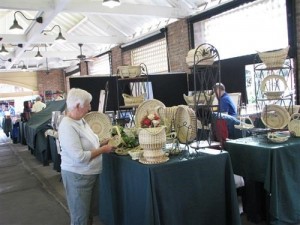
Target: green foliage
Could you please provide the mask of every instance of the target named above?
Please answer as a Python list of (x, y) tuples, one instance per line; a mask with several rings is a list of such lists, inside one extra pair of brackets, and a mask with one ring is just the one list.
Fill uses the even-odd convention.
[[(121, 126), (117, 126), (120, 132), (123, 141), (122, 146), (122, 147), (129, 148), (133, 148), (138, 146), (139, 145), (138, 138), (133, 132), (128, 129), (124, 128)], [(117, 135), (118, 135), (117, 129), (114, 127), (113, 126), (112, 132), (112, 136)]]

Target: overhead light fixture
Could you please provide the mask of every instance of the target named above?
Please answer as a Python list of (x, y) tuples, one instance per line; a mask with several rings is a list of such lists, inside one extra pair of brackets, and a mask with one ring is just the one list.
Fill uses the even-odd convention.
[(21, 60), (20, 62), (19, 60), (18, 66), (22, 63), (21, 71), (22, 70), (23, 71), (27, 70), (27, 66), (25, 64), (23, 60)]
[(16, 14), (19, 13), (26, 19), (29, 20), (33, 20), (39, 23), (43, 23), (43, 19), (42, 17), (38, 17), (34, 19), (30, 19), (25, 16), (21, 11), (16, 11), (14, 14), (14, 18), (13, 25), (9, 28), (10, 30), (15, 29), (21, 29), (22, 31), (23, 27), (21, 26), (20, 26), (16, 18)]
[(0, 50), (0, 54), (4, 56), (8, 55), (9, 53), (6, 49), (4, 45), (2, 43), (2, 46)]
[(120, 5), (121, 4), (119, 0), (103, 0), (103, 1), (102, 5), (105, 6), (110, 7), (108, 8), (112, 8)]
[(61, 31), (61, 27), (59, 25), (55, 25), (51, 28), (53, 29), (47, 30), (43, 30), (42, 33), (50, 32), (56, 27), (60, 28), (59, 29), (59, 32), (57, 38), (56, 37), (55, 42), (65, 42), (66, 40), (65, 36), (64, 38)]
[(40, 53), (39, 46), (36, 47), (38, 47), (38, 51), (35, 57), (35, 58), (39, 60), (43, 58), (42, 54)]
[(7, 59), (2, 59), (0, 56), (0, 61), (1, 59), (4, 63), (6, 61), (11, 62), (13, 60), (11, 58)]
[(10, 45), (12, 46), (16, 46), (20, 48), (23, 48), (23, 44), (18, 44), (16, 45)]

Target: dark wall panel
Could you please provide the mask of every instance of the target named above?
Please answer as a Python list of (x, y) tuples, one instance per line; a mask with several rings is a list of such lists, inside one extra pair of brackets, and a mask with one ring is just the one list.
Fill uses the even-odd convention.
[[(153, 94), (154, 98), (163, 102), (167, 106), (172, 106), (181, 104), (185, 104), (183, 97), (183, 93), (187, 94), (187, 77), (186, 73), (176, 73), (174, 74), (167, 74), (153, 75), (149, 75), (148, 79), (152, 84)], [(82, 77), (76, 77), (70, 78), (70, 88), (80, 88), (85, 90), (92, 94), (93, 98), (91, 105), (94, 112), (98, 110), (100, 90), (105, 89), (106, 80), (109, 81), (109, 90), (107, 107), (106, 111), (114, 111), (118, 109), (117, 96), (117, 92), (116, 77), (103, 77), (87, 76)], [(121, 93), (119, 93), (120, 101), (122, 98)]]
[(70, 87), (73, 88), (80, 88), (85, 90), (89, 92), (93, 97), (93, 101), (92, 99), (91, 106), (93, 111), (98, 111), (100, 92), (100, 90), (104, 90), (107, 80), (109, 83), (109, 91), (107, 105), (107, 111), (113, 111), (117, 110), (117, 105), (116, 78), (114, 77), (102, 77), (87, 76), (83, 77), (78, 77), (70, 78)]
[(254, 55), (248, 55), (250, 56), (245, 56), (241, 57), (228, 59), (224, 60), (221, 61), (221, 82), (225, 85), (227, 93), (228, 92), (241, 92), (242, 94), (242, 100), (244, 103), (246, 98), (247, 99), (246, 95), (245, 70), (245, 66), (254, 63)]
[(183, 96), (184, 93), (187, 94), (187, 77), (186, 73), (177, 73), (175, 74), (169, 74), (153, 75), (149, 75), (149, 79), (152, 83), (153, 91), (154, 98), (159, 100), (165, 104), (167, 107), (181, 104), (185, 104), (185, 102)]

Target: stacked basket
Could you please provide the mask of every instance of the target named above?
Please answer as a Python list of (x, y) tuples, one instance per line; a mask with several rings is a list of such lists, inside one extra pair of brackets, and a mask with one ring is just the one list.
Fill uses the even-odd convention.
[(259, 57), (261, 60), (266, 66), (268, 68), (282, 67), (284, 63), (285, 59), (286, 60), (289, 49), (289, 45), (288, 47), (281, 49), (272, 51), (262, 52), (258, 52)]

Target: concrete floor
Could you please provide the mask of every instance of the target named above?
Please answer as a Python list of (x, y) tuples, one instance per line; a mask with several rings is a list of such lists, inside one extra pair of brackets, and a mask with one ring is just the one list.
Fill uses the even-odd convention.
[[(31, 154), (26, 145), (19, 144), (14, 144), (8, 139), (0, 128), (0, 225), (66, 225), (70, 224), (67, 205), (63, 185), (60, 178), (60, 173), (53, 169), (52, 164), (48, 166), (44, 166)], [(241, 215), (242, 225), (255, 225), (247, 220), (245, 213)], [(95, 217), (93, 225), (104, 225), (100, 222), (99, 217)], [(264, 222), (257, 225), (266, 225)]]
[[(18, 144), (13, 144), (10, 139), (6, 137), (2, 130), (0, 128), (0, 225), (68, 225), (70, 222), (63, 184), (61, 183), (60, 173), (52, 169), (52, 163), (48, 166), (44, 166), (31, 154), (26, 145)], [(93, 225), (102, 225), (98, 217), (95, 217)]]

